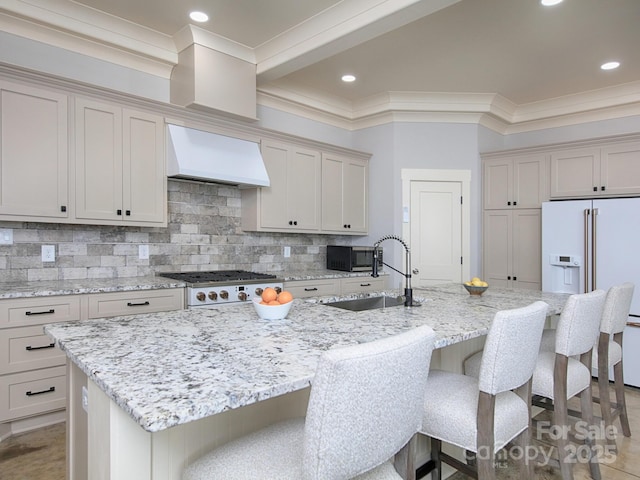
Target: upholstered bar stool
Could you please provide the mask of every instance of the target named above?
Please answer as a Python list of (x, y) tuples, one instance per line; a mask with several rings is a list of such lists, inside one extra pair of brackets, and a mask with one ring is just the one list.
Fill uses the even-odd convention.
[[(421, 433), (430, 437), (432, 456), (436, 463), (438, 480), (442, 477), (442, 462), (482, 480), (495, 478), (494, 454), (514, 439), (523, 453), (529, 445), (531, 379), (537, 358), (548, 307), (545, 302), (536, 302), (524, 308), (497, 312), (486, 340), (478, 379), (463, 375), (439, 371), (429, 372)], [(441, 452), (442, 441), (452, 444), (476, 454), (477, 469)], [(522, 478), (532, 478), (532, 470), (524, 455), (519, 455)]]
[[(598, 375), (599, 397), (593, 397), (593, 401), (600, 404), (602, 417), (607, 427), (612, 428), (614, 420), (619, 416), (624, 436), (631, 436), (630, 428), (626, 408), (623, 368), (623, 331), (627, 322), (634, 291), (634, 284), (629, 282), (620, 285), (612, 286), (607, 293), (602, 318), (600, 324), (600, 333), (593, 357), (592, 366), (598, 369)], [(548, 329), (543, 332), (543, 339), (541, 345), (541, 351), (554, 351), (556, 330)], [(609, 371), (613, 367), (616, 402), (612, 403), (611, 399)]]
[(407, 332), (373, 342), (329, 350), (321, 356), (312, 385), (306, 418), (284, 421), (228, 443), (198, 459), (184, 470), (182, 480), (243, 480), (255, 478), (279, 480), (323, 479), (402, 479), (390, 461), (398, 451), (404, 450), (406, 462), (402, 469), (407, 471), (407, 477), (416, 478), (411, 456), (405, 453), (420, 426), (427, 378), (435, 334), (431, 328), (423, 326)]

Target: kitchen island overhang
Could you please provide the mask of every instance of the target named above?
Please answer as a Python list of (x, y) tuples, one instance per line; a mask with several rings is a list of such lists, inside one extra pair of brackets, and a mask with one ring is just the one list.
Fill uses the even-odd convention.
[[(88, 437), (111, 444), (108, 455), (98, 444), (89, 442), (89, 472), (98, 464), (110, 463), (110, 478), (179, 479), (178, 470), (196, 454), (268, 422), (304, 414), (306, 395), (320, 354), (328, 348), (374, 340), (426, 324), (438, 333), (436, 348), (441, 349), (486, 335), (496, 311), (523, 306), (541, 299), (550, 305), (549, 314), (559, 313), (568, 295), (526, 291), (491, 289), (482, 297), (470, 297), (459, 284), (417, 290), (416, 298), (424, 303), (418, 308), (397, 307), (361, 312), (350, 312), (312, 302), (297, 300), (286, 319), (275, 321), (260, 320), (250, 304), (216, 310), (170, 312), (46, 326), (45, 330), (67, 354), (71, 373), (68, 418), (73, 433), (73, 423), (82, 423), (82, 412), (78, 411), (78, 384), (89, 385)], [(130, 462), (149, 464), (149, 473), (138, 472), (139, 477), (121, 477), (131, 469)], [(168, 455), (175, 467), (167, 474), (160, 474), (156, 462)], [(195, 429), (207, 438), (187, 449), (184, 444)], [(149, 444), (134, 456), (124, 446), (133, 440)], [(167, 446), (168, 437), (181, 437), (180, 455)], [(289, 396), (299, 399), (284, 409), (276, 399), (281, 398), (284, 406)], [(241, 429), (230, 426), (227, 417), (242, 424)], [(71, 478), (83, 478), (72, 473), (83, 469), (70, 466)], [(211, 428), (227, 430), (227, 435), (211, 432)], [(90, 432), (92, 424), (100, 425), (101, 432)], [(204, 434), (199, 421), (210, 425)], [(69, 439), (70, 451), (79, 440)], [(125, 432), (130, 438), (124, 439), (116, 432)]]

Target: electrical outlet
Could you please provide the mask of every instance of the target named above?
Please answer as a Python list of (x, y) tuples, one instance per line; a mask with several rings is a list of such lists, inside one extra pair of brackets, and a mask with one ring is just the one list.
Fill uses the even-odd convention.
[(88, 392), (87, 388), (84, 386), (82, 386), (82, 390), (81, 399), (82, 408), (88, 413), (89, 409), (89, 405)]
[(289, 246), (285, 246), (284, 249), (283, 254), (285, 258), (289, 258), (291, 255), (291, 247)]
[(53, 245), (42, 245), (41, 250), (42, 263), (43, 262), (54, 262), (55, 260), (55, 246)]
[(149, 245), (139, 245), (139, 259), (140, 259), (144, 260), (149, 259)]
[(0, 245), (12, 245), (13, 243), (13, 229), (0, 229)]

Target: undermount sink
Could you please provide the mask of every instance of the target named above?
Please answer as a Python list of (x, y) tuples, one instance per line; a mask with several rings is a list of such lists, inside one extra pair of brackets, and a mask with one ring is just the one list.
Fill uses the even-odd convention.
[(324, 305), (353, 311), (361, 311), (391, 307), (401, 306), (404, 305), (404, 297), (379, 296), (375, 297), (371, 297), (358, 299), (339, 301), (327, 303)]

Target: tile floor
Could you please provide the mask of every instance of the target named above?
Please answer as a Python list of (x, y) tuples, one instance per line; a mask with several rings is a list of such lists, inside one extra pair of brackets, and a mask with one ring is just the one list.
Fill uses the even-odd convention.
[[(62, 423), (14, 436), (0, 443), (0, 480), (65, 480), (65, 424)], [(628, 411), (632, 433), (632, 438), (623, 437), (621, 433), (617, 436), (617, 453), (610, 456), (610, 461), (600, 465), (602, 480), (640, 480), (640, 389), (628, 387), (626, 394)], [(554, 480), (561, 479), (559, 471), (551, 467), (535, 467), (536, 478), (540, 480)], [(498, 469), (498, 480), (518, 480), (518, 472), (508, 466)], [(574, 467), (575, 480), (590, 479), (588, 466), (579, 464)], [(450, 480), (465, 480), (469, 478), (457, 472)], [(536, 418), (544, 419), (547, 414), (543, 412)], [(545, 446), (545, 438), (541, 438), (541, 444)], [(596, 405), (596, 414), (600, 413)]]

